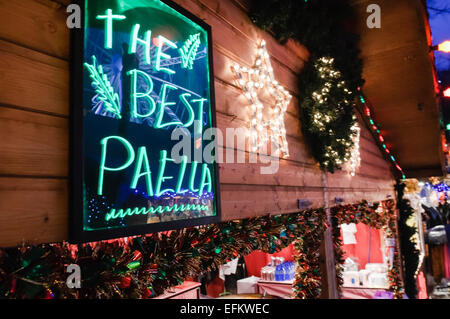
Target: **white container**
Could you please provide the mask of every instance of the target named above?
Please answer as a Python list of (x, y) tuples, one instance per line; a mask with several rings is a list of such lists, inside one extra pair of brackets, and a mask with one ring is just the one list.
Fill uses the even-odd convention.
[(237, 294), (254, 294), (258, 293), (258, 288), (257, 283), (259, 279), (258, 277), (253, 276), (247, 278), (241, 279), (237, 281)]
[(369, 285), (370, 287), (377, 288), (387, 288), (388, 286), (388, 282), (387, 273), (371, 273), (368, 277)]
[(357, 271), (345, 271), (347, 272), (343, 272), (343, 285), (346, 287), (359, 287), (360, 285), (359, 272)]
[(369, 282), (368, 277), (371, 273), (371, 271), (366, 269), (361, 269), (363, 270), (359, 270), (359, 274), (360, 284), (365, 287), (369, 286)]
[(347, 257), (344, 263), (344, 271), (358, 271), (359, 267), (359, 264), (350, 257)]
[(387, 272), (387, 265), (380, 263), (368, 263), (367, 265), (366, 263), (365, 269), (371, 271), (371, 272), (382, 273)]

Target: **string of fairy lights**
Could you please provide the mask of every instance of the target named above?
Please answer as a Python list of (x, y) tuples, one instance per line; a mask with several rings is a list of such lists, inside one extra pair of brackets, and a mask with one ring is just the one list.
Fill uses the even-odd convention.
[[(240, 86), (244, 92), (244, 94), (250, 104), (249, 109), (250, 125), (250, 144), (253, 152), (260, 151), (270, 141), (274, 144), (280, 156), (285, 157), (289, 157), (288, 144), (286, 138), (286, 131), (284, 121), (284, 116), (292, 97), (288, 91), (284, 88), (275, 80), (271, 64), (269, 55), (266, 48), (266, 42), (262, 40), (257, 52), (256, 60), (253, 67), (249, 68), (236, 64), (233, 68)], [(267, 93), (276, 101), (267, 106), (262, 103), (259, 97), (260, 92)], [(269, 112), (268, 118), (264, 118), (264, 112)]]
[[(347, 88), (347, 84), (343, 78), (341, 72), (335, 69), (334, 64), (334, 58), (328, 57), (321, 57), (315, 61), (314, 66), (320, 77), (324, 82), (320, 91), (316, 91), (312, 93), (312, 98), (316, 104), (313, 108), (311, 129), (319, 132), (320, 135), (326, 134), (330, 136), (335, 136), (335, 133), (330, 126), (333, 122), (337, 121), (346, 108), (353, 108), (354, 104), (352, 97), (353, 92)], [(351, 148), (355, 140), (335, 137), (332, 142), (324, 147), (324, 167), (335, 166), (339, 167), (350, 160), (351, 171), (354, 175), (358, 165), (359, 147)], [(335, 95), (337, 89), (345, 97), (335, 105), (332, 101), (332, 90)], [(356, 136), (356, 117), (354, 114), (351, 119), (355, 122), (352, 127), (352, 131)], [(346, 150), (345, 154), (340, 154), (337, 149), (342, 147)]]
[(375, 123), (375, 122), (372, 117), (371, 108), (369, 104), (362, 93), (360, 88), (358, 88), (360, 94), (359, 97), (361, 103), (363, 104), (364, 114), (367, 118), (370, 124), (370, 126), (371, 130), (375, 133), (383, 149), (387, 156), (392, 162), (401, 175), (402, 179), (406, 179), (406, 176), (402, 168), (398, 163), (396, 159), (393, 155), (390, 149), (386, 144), (385, 140), (379, 128)]
[[(267, 142), (272, 141), (279, 151), (281, 156), (285, 157), (289, 156), (284, 119), (285, 114), (292, 97), (287, 90), (280, 85), (274, 78), (273, 70), (264, 39), (259, 46), (254, 66), (250, 68), (237, 64), (233, 66), (238, 82), (250, 104), (249, 109), (250, 125), (250, 141), (251, 149), (255, 152), (266, 146)], [(339, 71), (334, 68), (334, 58), (322, 57), (316, 61), (315, 66), (321, 78), (325, 80), (322, 89), (312, 93), (312, 98), (319, 106), (312, 115), (314, 129), (324, 133), (337, 115), (336, 108), (343, 108), (355, 105), (351, 99), (353, 92), (349, 90)], [(349, 174), (354, 177), (361, 162), (359, 145), (360, 131), (355, 115), (353, 115), (352, 140), (336, 139), (336, 143), (345, 145), (348, 150), (342, 158), (332, 145), (327, 145), (324, 150), (325, 164), (331, 161), (339, 166), (346, 162), (346, 167)], [(363, 95), (360, 88), (358, 88), (360, 100), (364, 107), (364, 113), (368, 119), (371, 129), (376, 135), (384, 151), (405, 180), (405, 173), (386, 144), (383, 135), (371, 116), (370, 108)], [(342, 90), (344, 95), (348, 95), (348, 99), (344, 98), (342, 102), (336, 105), (333, 112), (325, 112), (319, 105), (328, 105), (330, 92), (334, 86)], [(275, 103), (266, 108), (258, 96), (260, 90), (268, 93), (275, 99)], [(264, 118), (264, 112), (268, 110), (271, 115), (269, 119)]]
[(360, 149), (359, 145), (360, 143), (360, 128), (357, 122), (352, 126), (351, 130), (354, 134), (352, 138), (353, 142), (353, 146), (350, 152), (351, 155), (349, 160), (346, 165), (347, 171), (351, 176), (355, 176), (356, 174), (357, 169), (359, 168), (361, 164)]

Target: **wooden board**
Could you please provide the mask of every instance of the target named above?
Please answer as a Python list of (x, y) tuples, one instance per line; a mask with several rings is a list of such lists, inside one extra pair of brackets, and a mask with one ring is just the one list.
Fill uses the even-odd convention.
[(363, 76), (366, 81), (364, 87), (364, 93), (373, 106), (373, 116), (375, 121), (380, 128), (388, 146), (405, 172), (407, 177), (417, 177), (442, 176), (444, 156), (441, 144), (441, 134), (439, 110), (436, 97), (436, 89), (434, 83), (433, 53), (429, 49), (431, 42), (431, 32), (428, 25), (425, 1), (417, 0), (381, 0), (376, 2), (381, 8), (381, 29), (371, 29), (366, 26), (367, 6), (373, 2), (369, 0), (352, 0), (353, 5), (358, 15), (364, 18), (358, 20), (355, 31), (361, 34), (360, 48), (364, 65)]
[[(0, 79), (2, 86), (0, 93), (0, 232), (0, 246), (13, 246), (24, 240), (38, 243), (67, 240), (68, 204), (68, 137), (69, 97), (69, 33), (65, 25), (65, 1), (38, 0), (0, 1)], [(345, 171), (327, 175), (328, 188), (323, 185), (321, 172), (301, 134), (301, 124), (298, 118), (299, 110), (297, 76), (308, 57), (307, 49), (291, 41), (281, 46), (269, 35), (252, 25), (239, 1), (199, 0), (176, 1), (183, 6), (209, 23), (213, 29), (216, 102), (218, 127), (222, 129), (248, 127), (247, 103), (235, 81), (231, 66), (236, 62), (245, 65), (252, 65), (259, 40), (266, 39), (276, 77), (294, 96), (285, 118), (290, 157), (279, 161), (279, 171), (272, 175), (265, 175), (259, 170), (267, 164), (221, 163), (220, 167), (222, 215), (225, 220), (271, 214), (298, 212), (298, 199), (308, 199), (314, 208), (330, 204), (335, 197), (342, 197), (348, 203), (366, 199), (372, 201), (385, 199), (386, 195), (393, 195), (393, 181), (389, 163), (385, 161), (370, 133), (363, 128), (361, 134), (361, 166), (355, 177), (350, 177)], [(220, 145), (222, 151), (231, 150), (234, 156), (242, 156), (246, 162), (252, 154), (247, 147), (227, 146), (226, 139), (232, 137), (225, 134), (225, 140)], [(329, 191), (330, 203), (324, 203), (324, 191)]]

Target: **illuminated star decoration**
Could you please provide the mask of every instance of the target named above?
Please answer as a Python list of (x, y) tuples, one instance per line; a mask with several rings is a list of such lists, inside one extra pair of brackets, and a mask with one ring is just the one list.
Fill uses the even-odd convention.
[[(243, 67), (236, 63), (233, 69), (237, 76), (238, 82), (250, 104), (249, 108), (250, 122), (250, 144), (253, 152), (260, 150), (270, 139), (283, 158), (289, 156), (284, 119), (286, 111), (292, 97), (274, 78), (273, 69), (270, 62), (270, 58), (266, 48), (264, 39), (260, 45), (256, 59), (255, 64), (252, 68)], [(267, 92), (276, 101), (271, 105), (263, 105), (258, 96), (258, 91)], [(268, 108), (270, 115), (270, 119), (264, 119), (263, 114), (264, 108)]]

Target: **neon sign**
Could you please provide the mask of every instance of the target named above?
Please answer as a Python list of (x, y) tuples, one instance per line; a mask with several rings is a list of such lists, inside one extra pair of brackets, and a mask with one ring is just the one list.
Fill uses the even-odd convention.
[(173, 154), (177, 140), (172, 140), (175, 130), (188, 138), (194, 152), (203, 154), (204, 146), (201, 138), (204, 130), (215, 127), (215, 119), (210, 26), (172, 2), (155, 0), (84, 0), (79, 2), (84, 11), (84, 29), (73, 31), (72, 68), (72, 114), (73, 120), (71, 139), (72, 162), (71, 169), (71, 241), (80, 242), (143, 234), (158, 231), (217, 222), (220, 218), (217, 165), (193, 154)]

